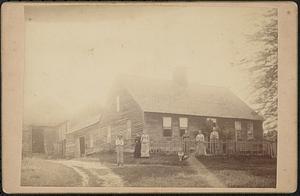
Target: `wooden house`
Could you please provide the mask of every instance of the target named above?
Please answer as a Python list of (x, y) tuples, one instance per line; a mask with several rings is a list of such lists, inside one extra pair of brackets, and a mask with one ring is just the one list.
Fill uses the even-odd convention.
[(103, 141), (106, 137), (104, 132), (100, 130), (101, 126), (100, 119), (101, 121), (101, 115), (97, 115), (82, 120), (78, 123), (71, 125), (70, 130), (69, 130), (67, 135), (66, 136), (66, 157), (80, 157), (95, 153), (106, 149), (106, 141)]
[(150, 137), (150, 147), (151, 151), (177, 151), (180, 147), (181, 136), (186, 129), (192, 141), (198, 130), (202, 130), (208, 142), (212, 124), (218, 127), (220, 137), (220, 141), (261, 141), (263, 137), (263, 118), (260, 116), (227, 88), (187, 83), (185, 76), (180, 74), (174, 76), (173, 80), (166, 80), (148, 79), (137, 77), (120, 77), (113, 87), (108, 99), (106, 111), (103, 114), (101, 122), (101, 132), (103, 132), (106, 138), (106, 142), (113, 146), (117, 134), (122, 132), (124, 136), (127, 150), (133, 150), (134, 147), (133, 140), (137, 133), (147, 133)]

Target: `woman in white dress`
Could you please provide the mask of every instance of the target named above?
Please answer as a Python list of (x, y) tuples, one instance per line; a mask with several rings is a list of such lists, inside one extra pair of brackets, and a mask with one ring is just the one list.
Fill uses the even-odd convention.
[(204, 135), (203, 135), (201, 130), (199, 130), (199, 132), (196, 137), (196, 156), (206, 155), (206, 150), (205, 139)]

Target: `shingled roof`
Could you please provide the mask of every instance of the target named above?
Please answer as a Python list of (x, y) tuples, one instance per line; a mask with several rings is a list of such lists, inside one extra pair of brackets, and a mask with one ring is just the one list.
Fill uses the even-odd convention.
[(212, 117), (235, 118), (257, 120), (263, 120), (263, 118), (259, 115), (245, 103), (228, 89), (229, 88), (195, 84), (189, 84), (184, 87), (177, 84), (170, 80), (161, 80), (137, 77), (122, 77), (122, 84), (129, 92), (140, 106), (144, 112), (149, 112), (168, 113), (175, 114), (192, 115)]

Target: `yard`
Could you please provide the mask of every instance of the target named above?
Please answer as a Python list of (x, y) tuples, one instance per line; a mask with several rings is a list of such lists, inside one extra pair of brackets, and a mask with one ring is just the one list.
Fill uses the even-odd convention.
[(22, 185), (43, 186), (101, 186), (156, 187), (276, 187), (276, 160), (259, 157), (205, 157), (197, 159), (193, 157), (189, 158), (182, 166), (175, 155), (152, 154), (150, 158), (144, 158), (136, 159), (129, 153), (125, 153), (124, 159), (125, 163), (124, 167), (117, 167), (115, 163), (115, 154), (107, 153), (102, 153), (92, 156), (78, 159), (66, 160), (24, 159), (22, 163)]
[(76, 186), (80, 185), (81, 177), (72, 169), (67, 167), (60, 164), (49, 162), (39, 158), (25, 158), (22, 160), (21, 175), (21, 185), (24, 186)]
[(276, 159), (271, 159), (262, 157), (248, 156), (239, 156), (225, 157), (219, 156), (221, 157), (206, 157), (198, 158), (201, 163), (212, 173), (219, 179), (228, 187), (234, 187), (238, 188), (249, 187), (255, 187), (259, 188), (264, 187), (276, 188)]

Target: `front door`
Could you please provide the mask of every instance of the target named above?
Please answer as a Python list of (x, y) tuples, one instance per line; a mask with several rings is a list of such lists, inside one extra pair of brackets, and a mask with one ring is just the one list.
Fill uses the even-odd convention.
[(84, 137), (80, 137), (79, 139), (80, 143), (80, 156), (86, 155), (85, 154), (85, 138)]

